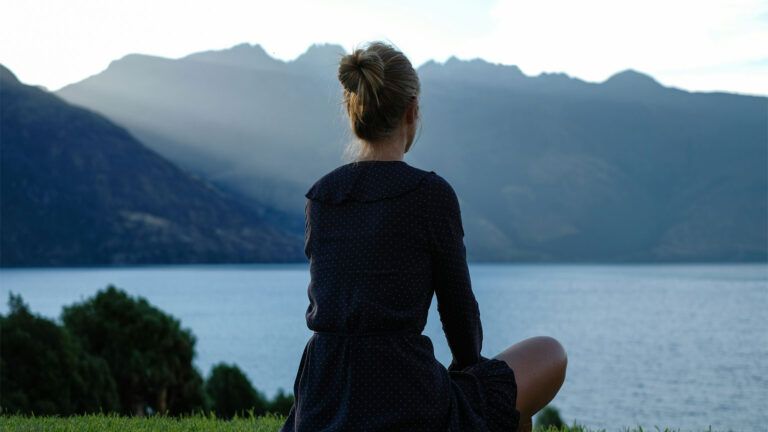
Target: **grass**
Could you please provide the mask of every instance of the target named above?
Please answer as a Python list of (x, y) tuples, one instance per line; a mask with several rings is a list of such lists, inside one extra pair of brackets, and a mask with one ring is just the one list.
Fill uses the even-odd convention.
[(237, 418), (230, 420), (218, 419), (214, 416), (196, 415), (180, 417), (153, 416), (149, 417), (130, 417), (113, 414), (96, 414), (90, 415), (63, 417), (6, 416), (0, 417), (0, 431), (37, 432), (151, 432), (159, 431), (168, 432), (186, 432), (199, 431), (222, 432), (277, 432), (285, 421), (283, 416), (272, 416)]
[[(214, 432), (278, 432), (284, 421), (284, 417), (275, 415), (256, 417), (252, 416), (227, 420), (218, 419), (213, 416), (198, 415), (179, 417), (154, 416), (142, 418), (121, 416), (114, 414), (97, 414), (93, 415), (62, 417), (45, 416), (41, 417), (29, 416), (0, 416), (0, 431), (7, 432), (103, 432), (107, 431), (124, 432), (148, 432), (152, 431), (175, 432), (209, 431)], [(548, 429), (535, 428), (533, 432), (608, 432), (604, 429), (595, 430), (586, 428), (574, 425), (560, 429), (552, 427)], [(636, 428), (616, 428), (620, 432), (681, 432), (681, 429), (661, 428), (646, 429), (638, 427)], [(710, 428), (700, 432), (717, 432)]]

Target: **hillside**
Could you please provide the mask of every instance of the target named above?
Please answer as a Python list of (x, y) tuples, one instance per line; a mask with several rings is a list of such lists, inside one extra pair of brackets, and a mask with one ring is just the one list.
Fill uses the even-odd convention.
[(233, 196), (200, 179), (191, 176), (143, 145), (124, 129), (94, 112), (74, 106), (43, 90), (23, 84), (7, 69), (0, 65), (0, 128), (2, 132), (0, 150), (0, 265), (5, 266), (61, 266), (182, 263), (298, 261), (304, 258), (301, 250), (303, 230), (282, 227), (279, 223), (285, 216), (253, 201), (247, 207)]
[[(587, 82), (559, 72), (528, 77), (517, 67), (451, 58), (444, 63), (429, 62), (421, 66), (423, 127), (413, 151), (405, 158), (413, 165), (438, 172), (455, 186), (461, 201), (470, 260), (575, 262), (762, 261), (768, 259), (768, 98), (721, 93), (697, 93), (666, 87), (641, 71), (625, 70), (600, 83)], [(316, 178), (343, 162), (339, 156), (349, 137), (334, 72), (341, 48), (333, 45), (314, 46), (293, 62), (271, 59), (260, 46), (243, 44), (230, 49), (193, 54), (177, 60), (133, 54), (113, 62), (105, 71), (58, 91), (63, 98), (99, 111), (126, 126), (151, 148), (213, 182), (231, 187), (251, 198), (279, 207), (301, 221), (303, 193)]]

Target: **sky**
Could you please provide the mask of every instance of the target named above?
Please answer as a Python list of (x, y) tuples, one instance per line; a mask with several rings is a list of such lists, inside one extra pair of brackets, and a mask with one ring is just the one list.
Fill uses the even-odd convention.
[(0, 0), (0, 63), (11, 69), (24, 82), (54, 90), (104, 70), (110, 62), (133, 52), (175, 58), (199, 51), (227, 48), (242, 43), (260, 44), (273, 57), (291, 61), (314, 43), (336, 43), (349, 50), (369, 40), (385, 40), (398, 46), (417, 66), (431, 59), (442, 62), (452, 55), (462, 59), (481, 58), (494, 63), (517, 65), (527, 75), (560, 71), (585, 80), (599, 82), (624, 69), (634, 69), (653, 76), (662, 84), (693, 91), (725, 91), (748, 94), (768, 95), (768, 0), (545, 0), (399, 1), (285, 0), (279, 1), (201, 0)]

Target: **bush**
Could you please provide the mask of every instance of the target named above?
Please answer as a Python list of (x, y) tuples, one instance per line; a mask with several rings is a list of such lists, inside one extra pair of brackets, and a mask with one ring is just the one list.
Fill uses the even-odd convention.
[(0, 407), (4, 413), (17, 413), (43, 415), (59, 414), (63, 415), (91, 413), (116, 410), (119, 406), (116, 386), (106, 362), (85, 352), (73, 337), (63, 328), (52, 321), (31, 313), (21, 297), (10, 294), (8, 302), (10, 311), (7, 317), (0, 316), (0, 380), (2, 387), (0, 394)]
[(111, 285), (90, 299), (64, 308), (61, 318), (68, 331), (78, 339), (86, 351), (105, 360), (117, 385), (122, 413), (141, 415), (153, 412), (179, 414), (205, 409), (205, 398), (202, 378), (193, 365), (196, 339), (189, 329), (182, 329), (178, 320), (151, 305), (142, 297), (134, 298)]
[(254, 389), (247, 377), (237, 366), (221, 363), (214, 366), (206, 383), (206, 392), (210, 396), (213, 410), (218, 417), (231, 418), (236, 415), (243, 417), (250, 411), (255, 415), (262, 415), (267, 412), (268, 404), (263, 395)]
[(291, 394), (286, 394), (283, 389), (279, 389), (276, 395), (273, 400), (269, 402), (268, 407), (268, 412), (285, 416), (289, 414), (290, 410), (294, 403), (295, 397)]
[(558, 410), (554, 407), (548, 405), (538, 412), (535, 418), (535, 428), (541, 428), (546, 429), (550, 427), (554, 427), (560, 430), (565, 424), (561, 418)]
[(0, 414), (68, 415), (104, 412), (142, 415), (155, 413), (186, 414), (213, 409), (220, 417), (231, 418), (235, 416), (262, 415), (268, 412), (287, 415), (292, 407), (294, 398), (280, 390), (273, 400), (268, 400), (252, 386), (245, 374), (235, 365), (220, 364), (213, 367), (207, 383), (193, 366), (195, 338), (188, 329), (182, 329), (179, 321), (151, 305), (143, 298), (133, 298), (111, 285), (87, 300), (64, 308), (62, 315), (64, 326), (32, 314), (19, 296), (10, 295), (8, 317), (0, 316), (0, 381)]

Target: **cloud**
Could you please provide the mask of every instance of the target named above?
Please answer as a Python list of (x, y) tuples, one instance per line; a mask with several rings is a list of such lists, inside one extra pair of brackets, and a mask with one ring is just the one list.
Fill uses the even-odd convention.
[[(482, 39), (472, 41), (471, 45), (478, 47), (479, 56), (502, 63), (517, 64), (526, 72), (563, 71), (589, 80), (600, 81), (619, 70), (634, 68), (665, 77), (688, 76), (695, 70), (724, 66), (728, 74), (748, 72), (750, 63), (765, 56), (764, 47), (768, 46), (768, 2), (755, 0), (718, 1), (698, 0), (647, 0), (641, 1), (593, 0), (539, 0), (535, 1), (501, 0), (491, 10), (493, 27)], [(731, 87), (728, 82), (715, 80), (708, 87)], [(711, 81), (717, 74), (707, 73)]]
[(295, 58), (312, 43), (341, 43), (347, 50), (367, 40), (384, 39), (396, 43), (418, 65), (432, 58), (441, 61), (454, 54), (463, 59), (480, 57), (495, 62), (518, 65), (526, 74), (561, 71), (587, 80), (601, 81), (621, 69), (632, 68), (653, 74), (663, 83), (690, 89), (718, 89), (768, 94), (768, 85), (757, 77), (766, 72), (766, 65), (754, 63), (765, 56), (761, 49), (768, 45), (768, 2), (755, 0), (718, 1), (666, 0), (625, 1), (621, 0), (515, 0), (459, 2), (394, 0), (390, 1), (294, 0), (272, 1), (218, 0), (135, 0), (123, 2), (106, 2), (102, 0), (27, 0), (6, 3), (0, 16), (0, 59), (25, 81), (54, 89), (103, 70), (110, 61), (135, 52), (176, 58), (196, 51), (225, 48), (244, 42), (261, 44), (271, 55), (286, 60)]

